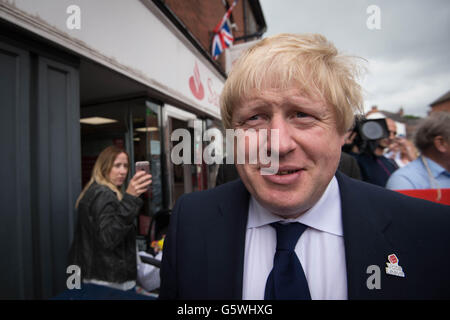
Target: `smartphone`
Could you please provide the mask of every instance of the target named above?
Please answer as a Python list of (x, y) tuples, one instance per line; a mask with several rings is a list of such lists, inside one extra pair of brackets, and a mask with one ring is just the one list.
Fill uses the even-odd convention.
[(144, 171), (148, 174), (150, 174), (150, 165), (149, 161), (138, 161), (140, 162), (136, 162), (135, 165), (136, 172), (140, 171)]

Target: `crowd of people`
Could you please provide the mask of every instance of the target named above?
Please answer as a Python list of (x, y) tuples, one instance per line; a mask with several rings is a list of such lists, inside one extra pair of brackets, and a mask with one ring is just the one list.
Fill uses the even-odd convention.
[[(414, 141), (419, 153), (416, 157), (408, 157), (408, 164), (395, 171), (389, 178), (386, 185), (387, 188), (395, 190), (412, 189), (433, 189), (450, 188), (450, 112), (435, 112), (421, 122), (415, 134)], [(409, 155), (410, 147), (403, 147), (405, 153)]]
[[(261, 164), (225, 165), (219, 170), (217, 188), (183, 195), (177, 200), (171, 216), (162, 256), (160, 299), (387, 299), (450, 298), (450, 214), (447, 206), (405, 196), (387, 189), (426, 188), (450, 188), (450, 113), (433, 113), (420, 124), (413, 143), (396, 135), (395, 122), (387, 118), (381, 121), (387, 133), (376, 139), (361, 138), (364, 144), (355, 144), (354, 114), (362, 111), (363, 99), (357, 79), (355, 63), (350, 57), (341, 55), (331, 42), (321, 35), (281, 34), (261, 41), (242, 55), (229, 75), (221, 96), (222, 119), (226, 129), (279, 129), (279, 171), (274, 175), (260, 175)], [(143, 274), (138, 271), (134, 220), (142, 203), (139, 197), (151, 185), (151, 176), (141, 171), (132, 177), (126, 189), (123, 185), (129, 172), (128, 155), (122, 150), (110, 146), (101, 153), (94, 167), (92, 178), (77, 200), (78, 220), (69, 263), (80, 266), (83, 273), (84, 299), (108, 289), (107, 298), (136, 298), (136, 279)], [(380, 266), (381, 288), (369, 287), (367, 267)]]
[(365, 139), (359, 139), (359, 144), (355, 143), (357, 132), (351, 132), (352, 136), (344, 147), (357, 159), (363, 181), (393, 190), (428, 189), (445, 189), (450, 188), (450, 143), (450, 112), (434, 112), (420, 121), (411, 140), (397, 134), (395, 121), (389, 118), (378, 119), (386, 124), (387, 133), (385, 137), (374, 140), (361, 141)]

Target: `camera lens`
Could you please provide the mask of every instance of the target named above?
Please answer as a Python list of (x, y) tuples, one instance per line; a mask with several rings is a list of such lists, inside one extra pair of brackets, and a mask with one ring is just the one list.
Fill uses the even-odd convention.
[(365, 136), (367, 140), (375, 140), (379, 139), (383, 137), (383, 129), (379, 123), (373, 121), (369, 121), (369, 122), (364, 123), (361, 128), (361, 133)]

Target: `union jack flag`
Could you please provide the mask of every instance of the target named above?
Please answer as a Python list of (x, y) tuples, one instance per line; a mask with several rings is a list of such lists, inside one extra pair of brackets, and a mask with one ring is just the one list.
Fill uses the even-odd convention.
[(231, 28), (229, 23), (229, 19), (231, 12), (237, 4), (237, 0), (235, 0), (214, 30), (214, 35), (212, 45), (212, 56), (215, 61), (218, 57), (225, 49), (233, 44), (234, 38), (231, 32)]

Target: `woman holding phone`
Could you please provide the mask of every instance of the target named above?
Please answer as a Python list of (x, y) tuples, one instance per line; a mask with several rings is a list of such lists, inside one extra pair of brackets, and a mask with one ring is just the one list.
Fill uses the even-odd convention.
[[(115, 146), (109, 146), (101, 152), (94, 166), (91, 179), (81, 193), (76, 203), (78, 218), (73, 242), (69, 256), (70, 264), (77, 265), (80, 269), (83, 282), (83, 288), (88, 296), (97, 293), (99, 298), (115, 298), (113, 297), (124, 298), (123, 291), (128, 291), (129, 296), (133, 297), (137, 274), (136, 257), (136, 231), (134, 222), (143, 203), (139, 196), (146, 191), (151, 183), (151, 175), (144, 171), (140, 170), (134, 175), (125, 189), (123, 186), (129, 171), (129, 157), (125, 151)], [(125, 192), (120, 191), (124, 188)]]

